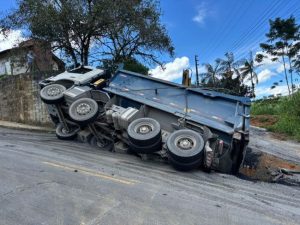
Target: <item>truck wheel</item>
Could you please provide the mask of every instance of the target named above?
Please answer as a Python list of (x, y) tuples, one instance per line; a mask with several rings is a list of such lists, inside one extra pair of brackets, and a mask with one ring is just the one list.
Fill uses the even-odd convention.
[(114, 145), (111, 141), (107, 141), (104, 143), (100, 143), (95, 136), (93, 136), (90, 141), (90, 144), (93, 146), (100, 148), (101, 150), (108, 151), (112, 151), (112, 150), (114, 146)]
[(62, 102), (64, 98), (63, 93), (66, 89), (63, 85), (57, 84), (50, 84), (52, 85), (45, 86), (40, 92), (40, 96), (43, 102), (47, 104), (57, 104)]
[(189, 163), (185, 163), (179, 162), (175, 160), (171, 157), (169, 157), (169, 161), (172, 166), (177, 170), (182, 171), (188, 171), (199, 168), (200, 167), (202, 163), (202, 159), (201, 158), (193, 162)]
[(72, 103), (70, 107), (69, 108), (69, 116), (77, 123), (81, 125), (86, 125), (96, 120), (98, 116), (98, 103), (94, 100), (90, 98), (81, 98)]
[(58, 139), (63, 140), (71, 140), (75, 139), (76, 136), (77, 138), (77, 132), (78, 132), (80, 128), (78, 127), (70, 126), (71, 131), (67, 131), (64, 127), (63, 123), (59, 123), (56, 128), (56, 135)]
[(134, 151), (136, 153), (148, 154), (156, 152), (162, 149), (162, 140), (161, 138), (157, 140), (157, 142), (151, 145), (143, 146), (136, 145), (130, 142), (129, 145), (130, 149)]
[(129, 125), (127, 130), (129, 139), (132, 144), (138, 146), (147, 146), (152, 145), (158, 142), (161, 138), (161, 128), (159, 122), (154, 119), (150, 118), (140, 118), (135, 120)]
[(170, 158), (171, 158), (178, 162), (183, 163), (193, 163), (203, 158), (203, 155), (204, 141), (201, 135), (196, 132), (192, 130), (186, 129), (182, 129), (184, 130), (178, 130), (172, 133), (169, 137), (167, 141), (167, 152)]

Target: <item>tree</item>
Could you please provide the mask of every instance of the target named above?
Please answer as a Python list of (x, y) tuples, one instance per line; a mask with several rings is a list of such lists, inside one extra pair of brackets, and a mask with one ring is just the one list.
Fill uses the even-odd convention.
[(149, 68), (144, 65), (135, 59), (130, 59), (124, 62), (124, 69), (127, 70), (138, 73), (145, 75), (148, 75)]
[(155, 52), (166, 52), (172, 55), (174, 50), (170, 38), (167, 33), (165, 28), (159, 21), (161, 13), (157, 2), (152, 0), (133, 0), (129, 1), (123, 0), (114, 1), (110, 0), (19, 0), (17, 9), (9, 13), (6, 17), (2, 19), (0, 24), (3, 32), (13, 29), (24, 29), (28, 32), (28, 36), (32, 38), (36, 38), (51, 42), (54, 49), (59, 49), (65, 54), (70, 57), (75, 65), (79, 62), (84, 65), (88, 64), (91, 51), (101, 53), (99, 56), (107, 55), (107, 48), (111, 50), (109, 55), (115, 61), (120, 61), (132, 58), (135, 55), (140, 55), (145, 59), (152, 61), (156, 61)]
[(247, 86), (243, 83), (245, 77), (241, 74), (239, 68), (240, 70), (241, 65), (245, 62), (245, 59), (241, 59), (237, 61), (235, 61), (234, 54), (231, 52), (227, 52), (225, 55), (225, 59), (220, 59), (220, 69), (219, 67), (221, 77), (222, 77), (219, 83), (220, 83), (220, 87), (231, 91), (231, 92), (236, 94), (242, 96), (248, 95), (249, 90)]
[(218, 59), (220, 62), (220, 66), (219, 70), (222, 77), (226, 78), (230, 78), (231, 77), (235, 74), (241, 82), (243, 81), (244, 77), (242, 77), (240, 72), (239, 71), (240, 66), (244, 63), (245, 59), (241, 59), (237, 61), (235, 61), (234, 55), (232, 52), (229, 52), (225, 53), (225, 59)]
[[(277, 18), (269, 21), (270, 25), (269, 31), (266, 35), (267, 39), (268, 37), (267, 43), (261, 43), (260, 46), (265, 52), (272, 56), (272, 61), (278, 61), (281, 59), (284, 67), (284, 71), (286, 83), (288, 88), (289, 96), (293, 90), (294, 86), (293, 81), (293, 71), (292, 60), (299, 50), (298, 45), (300, 45), (295, 42), (299, 40), (299, 31), (300, 27), (296, 23), (295, 19), (292, 15), (290, 18), (286, 19)], [(290, 75), (290, 81), (292, 90), (291, 91), (288, 76), (288, 72)], [(289, 70), (286, 69), (289, 64)]]
[(220, 62), (221, 62), (220, 59), (216, 59), (214, 65), (208, 63), (204, 64), (206, 71), (206, 72), (199, 75), (204, 78), (202, 78), (202, 83), (204, 83), (208, 86), (216, 87), (217, 85), (218, 80), (217, 76), (219, 72)]
[(244, 79), (242, 75), (239, 70), (241, 66), (244, 61), (243, 59), (236, 61), (235, 62), (233, 53), (229, 52), (225, 54), (225, 59), (217, 59), (214, 66), (210, 64), (206, 64), (206, 73), (202, 74), (208, 79), (208, 83), (203, 86), (211, 87), (210, 81), (214, 80), (216, 81), (213, 86), (216, 89), (222, 92), (243, 96), (249, 95), (249, 88), (243, 83)]
[(101, 64), (100, 65), (101, 67), (106, 69), (113, 73), (120, 67), (125, 70), (130, 70), (128, 71), (139, 73), (144, 75), (148, 75), (149, 68), (147, 67), (137, 60), (133, 58), (132, 59), (128, 59), (117, 65), (112, 59), (110, 59), (102, 60)]
[[(161, 52), (159, 53), (168, 52), (172, 57), (175, 52), (170, 39), (164, 26), (160, 22), (160, 13), (157, 9), (157, 5), (149, 1), (145, 1), (144, 5), (138, 5), (132, 8), (132, 4), (137, 1), (114, 1), (114, 5), (111, 14), (114, 15), (114, 12), (118, 12), (123, 18), (113, 25), (106, 28), (106, 37), (99, 40), (103, 46), (103, 50), (100, 55), (106, 57), (111, 57), (115, 64), (135, 58), (140, 58), (144, 60), (161, 64), (156, 55), (155, 52)], [(128, 21), (127, 17), (128, 13), (130, 16), (130, 20)]]
[(292, 53), (294, 56), (292, 60), (292, 66), (295, 70), (298, 75), (300, 76), (300, 53), (299, 55), (300, 47), (300, 40), (299, 42), (295, 43), (292, 49)]
[(244, 63), (244, 66), (240, 68), (241, 74), (242, 77), (246, 78), (248, 76), (250, 77), (247, 79), (251, 81), (251, 88), (252, 90), (251, 97), (255, 97), (255, 84), (259, 83), (258, 82), (258, 77), (256, 72), (255, 71), (256, 68), (254, 60), (252, 54), (252, 52), (250, 52), (250, 54), (249, 59), (246, 59)]
[(225, 53), (225, 59), (218, 59), (220, 62), (220, 66), (219, 70), (220, 70), (222, 76), (226, 78), (232, 77), (232, 76), (234, 73), (234, 68), (235, 70), (234, 64), (235, 64), (234, 60), (234, 56), (232, 52), (229, 52)]

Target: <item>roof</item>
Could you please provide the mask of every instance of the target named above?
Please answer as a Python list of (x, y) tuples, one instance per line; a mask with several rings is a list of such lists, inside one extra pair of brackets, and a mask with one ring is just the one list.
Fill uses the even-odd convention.
[[(40, 46), (44, 44), (49, 46), (50, 48), (50, 44), (42, 40), (32, 39), (28, 40), (27, 40), (20, 43), (18, 47), (16, 47), (4, 50), (0, 52), (0, 58), (9, 53), (13, 51), (14, 50), (20, 50), (29, 49), (36, 45), (40, 45)], [(52, 59), (60, 66), (64, 67), (65, 63), (60, 59), (51, 51), (52, 55)]]

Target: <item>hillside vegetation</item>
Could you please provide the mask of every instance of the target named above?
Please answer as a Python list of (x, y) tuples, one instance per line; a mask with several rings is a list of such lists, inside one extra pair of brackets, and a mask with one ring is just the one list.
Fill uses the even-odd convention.
[(271, 131), (284, 134), (293, 139), (300, 141), (300, 91), (294, 94), (290, 97), (283, 97), (275, 99), (260, 100), (253, 103), (251, 107), (251, 111), (252, 117), (251, 121), (252, 125), (257, 126), (264, 127)]

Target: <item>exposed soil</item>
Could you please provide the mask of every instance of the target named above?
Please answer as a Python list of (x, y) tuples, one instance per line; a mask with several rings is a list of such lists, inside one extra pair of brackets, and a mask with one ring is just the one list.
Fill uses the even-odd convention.
[[(267, 153), (254, 151), (250, 148), (248, 148), (245, 158), (244, 162), (240, 170), (240, 174), (243, 178), (260, 181), (271, 182), (275, 182), (288, 184), (300, 186), (300, 182), (296, 176), (298, 175), (286, 174), (282, 173), (281, 169), (284, 169), (294, 171), (300, 171), (300, 165), (296, 163), (288, 161)], [(289, 181), (294, 180), (291, 182)]]
[(251, 118), (250, 122), (252, 126), (261, 127), (268, 127), (274, 125), (278, 120), (277, 116), (271, 115), (258, 115), (251, 117)]

